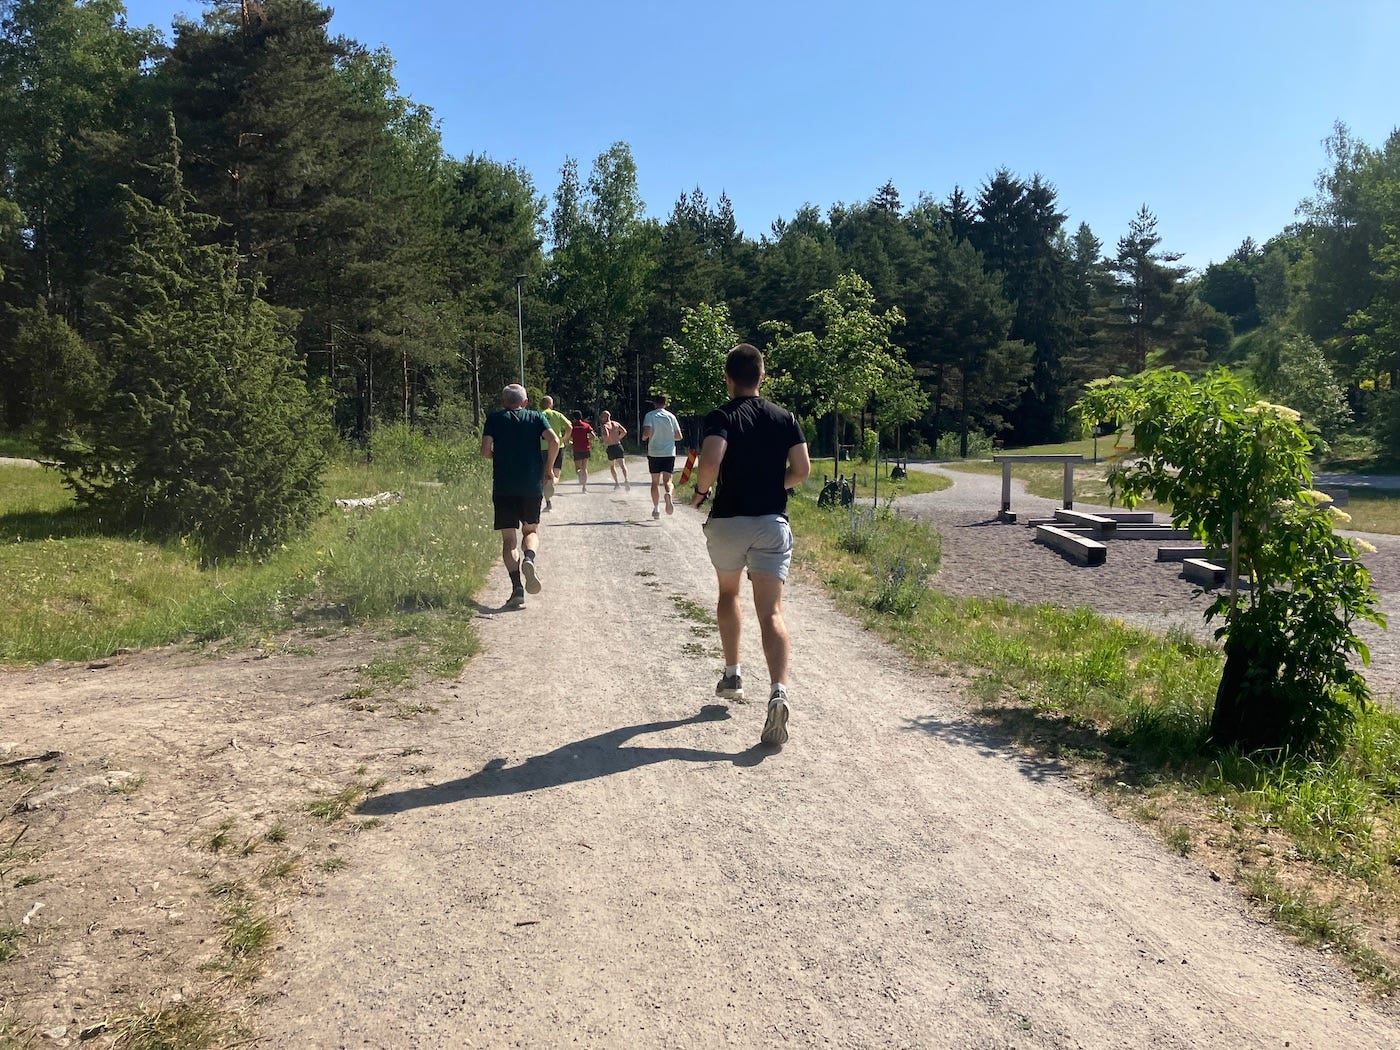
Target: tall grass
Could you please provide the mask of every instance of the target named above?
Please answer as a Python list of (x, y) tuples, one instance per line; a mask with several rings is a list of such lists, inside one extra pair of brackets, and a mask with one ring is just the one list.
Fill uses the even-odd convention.
[(191, 546), (178, 542), (158, 543), (134, 534), (109, 532), (101, 521), (77, 509), (55, 474), (30, 468), (0, 466), (0, 600), (7, 612), (0, 620), (0, 663), (90, 659), (123, 648), (141, 648), (184, 639), (212, 640), (245, 626), (283, 628), (301, 611), (317, 605), (359, 619), (410, 611), (467, 609), (492, 559), (488, 471), (473, 447), (440, 442), (409, 446), (401, 441), (372, 462), (347, 453), (331, 469), (326, 482), (330, 497), (363, 496), (386, 490), (402, 492), (402, 501), (368, 510), (343, 511), (329, 506), (307, 536), (262, 558), (202, 564)]

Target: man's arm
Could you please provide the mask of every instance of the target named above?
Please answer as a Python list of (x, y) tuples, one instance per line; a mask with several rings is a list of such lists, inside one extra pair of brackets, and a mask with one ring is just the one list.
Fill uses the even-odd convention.
[(542, 469), (542, 478), (545, 484), (553, 480), (553, 464), (557, 453), (560, 447), (560, 439), (552, 427), (548, 427), (542, 432), (547, 444), (546, 454), (542, 458), (543, 462)]
[(711, 492), (727, 447), (727, 440), (717, 435), (709, 435), (704, 440), (694, 475), (695, 493), (692, 499), (692, 506), (698, 509), (705, 502), (702, 493), (707, 495)]
[(810, 474), (811, 467), (807, 443), (803, 442), (791, 446), (788, 453), (788, 468), (785, 475), (785, 488), (792, 489), (802, 485)]
[(491, 436), (487, 435), (482, 436), (480, 448), (480, 455), (485, 458), (489, 459), (493, 459), (493, 440)]
[(642, 429), (641, 436), (641, 440), (645, 442), (649, 441), (651, 437), (652, 429), (651, 425), (645, 425)]

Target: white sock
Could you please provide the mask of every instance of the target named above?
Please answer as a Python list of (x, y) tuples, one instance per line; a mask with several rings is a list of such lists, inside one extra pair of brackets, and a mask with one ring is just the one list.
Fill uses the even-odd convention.
[(737, 663), (733, 665), (725, 665), (724, 675), (727, 677), (739, 676), (741, 673), (741, 664)]
[(770, 693), (770, 697), (774, 695), (780, 695), (785, 698), (787, 697), (787, 689), (785, 683), (777, 682), (779, 683), (773, 683)]

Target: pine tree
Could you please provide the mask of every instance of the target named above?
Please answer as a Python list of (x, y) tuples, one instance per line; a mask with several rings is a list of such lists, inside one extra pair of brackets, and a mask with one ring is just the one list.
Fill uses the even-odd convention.
[(123, 208), (130, 244), (117, 272), (93, 287), (98, 317), (94, 332), (111, 384), (55, 451), (79, 500), (120, 521), (164, 535), (192, 535), (209, 556), (263, 551), (307, 528), (320, 507), (321, 476), (329, 433), (324, 406), (306, 390), (302, 367), (272, 308), (259, 297), (256, 282), (239, 276), (239, 256), (227, 247), (199, 243), (217, 220), (185, 211), (177, 160), (171, 160), (165, 207), (128, 192)]

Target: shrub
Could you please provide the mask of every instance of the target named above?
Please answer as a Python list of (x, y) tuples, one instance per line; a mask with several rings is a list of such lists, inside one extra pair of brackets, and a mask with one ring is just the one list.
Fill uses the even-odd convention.
[(1110, 473), (1112, 490), (1131, 508), (1146, 494), (1173, 507), (1173, 521), (1211, 549), (1233, 548), (1242, 574), (1251, 581), (1242, 601), (1223, 593), (1205, 610), (1207, 620), (1223, 615), (1226, 659), (1211, 719), (1211, 737), (1216, 746), (1297, 751), (1330, 750), (1340, 744), (1369, 693), (1364, 677), (1352, 665), (1353, 658), (1365, 661), (1368, 651), (1354, 629), (1358, 621), (1385, 623), (1355, 543), (1335, 533), (1328, 498), (1309, 489), (1311, 440), (1293, 409), (1252, 400), (1238, 378), (1221, 368), (1198, 380), (1168, 369), (1146, 372), (1132, 380), (1096, 380), (1075, 409), (1083, 420), (1118, 418), (1132, 426), (1140, 458)]

